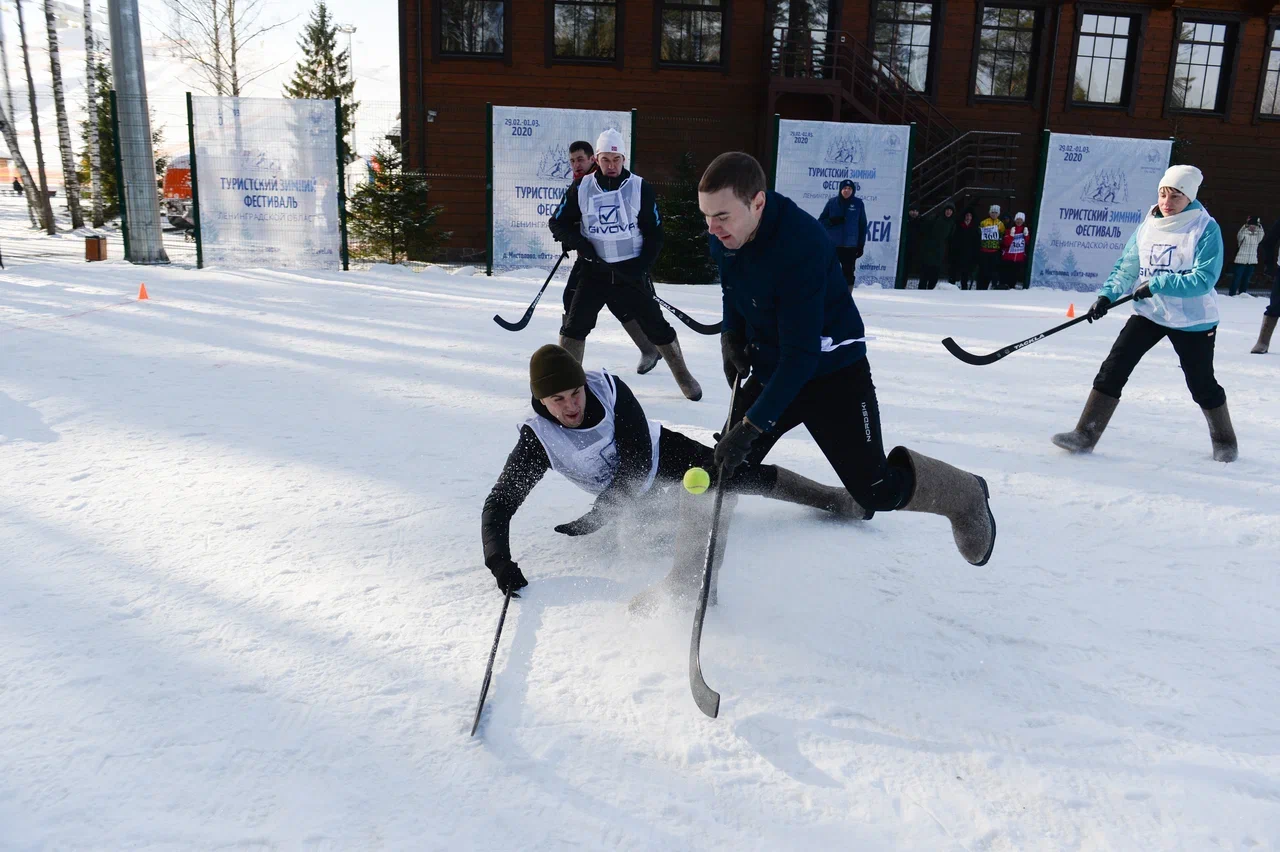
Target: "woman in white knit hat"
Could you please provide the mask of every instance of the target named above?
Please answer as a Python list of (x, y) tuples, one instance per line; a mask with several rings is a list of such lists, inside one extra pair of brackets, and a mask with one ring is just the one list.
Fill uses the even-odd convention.
[(1104, 316), (1115, 299), (1133, 291), (1135, 312), (1124, 326), (1095, 378), (1093, 387), (1075, 430), (1053, 436), (1054, 444), (1077, 454), (1092, 451), (1118, 405), (1122, 390), (1141, 358), (1163, 338), (1168, 338), (1179, 358), (1191, 396), (1202, 408), (1209, 428), (1215, 461), (1230, 462), (1237, 458), (1237, 443), (1226, 403), (1226, 394), (1214, 376), (1213, 362), (1218, 316), (1215, 287), (1223, 268), (1224, 247), (1220, 227), (1196, 198), (1203, 176), (1197, 167), (1181, 165), (1169, 167), (1159, 183), (1159, 200), (1133, 234), (1087, 316), (1091, 322)]

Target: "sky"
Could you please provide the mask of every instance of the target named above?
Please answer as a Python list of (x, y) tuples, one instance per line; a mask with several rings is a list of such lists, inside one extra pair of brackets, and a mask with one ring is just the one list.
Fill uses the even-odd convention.
[[(328, 5), (335, 22), (354, 25), (357, 31), (350, 36), (356, 82), (356, 99), (363, 104), (357, 115), (357, 151), (369, 154), (377, 139), (393, 125), (398, 107), (398, 38), (395, 1), (330, 0)], [(187, 152), (185, 92), (212, 94), (194, 70), (183, 65), (166, 42), (164, 32), (171, 13), (163, 0), (139, 0), (149, 99), (165, 137), (157, 153), (174, 154)], [(264, 0), (263, 23), (280, 23), (246, 51), (245, 67), (270, 70), (245, 88), (245, 96), (280, 97), (301, 53), (296, 44), (313, 8), (313, 0)], [(61, 185), (56, 125), (42, 0), (23, 0), (47, 172), (53, 185)], [(79, 125), (86, 115), (84, 96), (85, 63), (82, 0), (52, 0), (58, 25), (60, 53), (70, 121), (77, 151), (81, 148)], [(0, 0), (0, 10), (6, 47), (9, 83), (12, 87), (15, 126), (19, 128), (19, 143), (31, 169), (35, 169), (35, 157), (14, 0)], [(95, 36), (100, 43), (108, 41), (107, 0), (94, 0)], [(339, 34), (339, 46), (345, 48), (348, 36)], [(7, 146), (0, 140), (0, 156), (7, 155)]]

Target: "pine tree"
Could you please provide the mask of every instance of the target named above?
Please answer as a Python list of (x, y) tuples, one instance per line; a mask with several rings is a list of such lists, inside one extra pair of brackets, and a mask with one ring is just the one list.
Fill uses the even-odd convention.
[(336, 52), (337, 28), (324, 1), (318, 1), (298, 43), (303, 55), (296, 66), (292, 79), (284, 88), (284, 94), (291, 98), (321, 99), (330, 100), (341, 96), (343, 109), (341, 132), (344, 148), (345, 161), (350, 162), (355, 158), (353, 130), (358, 103), (354, 101), (355, 82), (351, 73), (349, 51)]
[[(110, 108), (110, 93), (113, 87), (109, 51), (100, 50), (95, 66), (96, 88), (95, 106), (101, 177), (101, 188), (105, 219), (113, 219), (119, 216), (116, 151), (113, 133)], [(86, 118), (80, 125), (80, 136), (86, 143), (78, 158), (78, 171), (82, 184), (90, 181), (91, 167), (90, 153), (87, 140), (90, 136), (90, 119)], [(151, 114), (152, 140), (153, 150), (161, 150), (164, 138), (164, 127), (159, 124), (153, 108)], [(168, 157), (156, 156), (156, 176), (162, 178)]]
[(355, 190), (348, 204), (348, 228), (354, 244), (353, 255), (360, 258), (396, 263), (400, 260), (428, 260), (433, 258), (442, 243), (452, 237), (451, 232), (437, 231), (435, 221), (443, 207), (429, 204), (429, 185), (422, 175), (404, 172), (400, 155), (389, 145), (380, 145), (373, 158), (370, 179)]
[(685, 151), (678, 164), (676, 180), (664, 193), (660, 207), (664, 235), (663, 246), (653, 272), (655, 278), (663, 282), (685, 284), (707, 284), (716, 281), (717, 270), (710, 258), (705, 220), (698, 206), (697, 185), (699, 174), (693, 153)]

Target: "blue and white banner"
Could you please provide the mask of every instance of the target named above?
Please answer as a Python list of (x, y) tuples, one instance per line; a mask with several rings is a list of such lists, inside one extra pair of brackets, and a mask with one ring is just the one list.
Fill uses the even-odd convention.
[(1043, 189), (1034, 233), (1031, 286), (1094, 292), (1104, 283), (1134, 231), (1157, 200), (1159, 181), (1170, 161), (1172, 140), (1142, 139), (1051, 133), (1047, 147)]
[(790, 198), (816, 218), (829, 200), (838, 194), (840, 182), (846, 178), (854, 181), (857, 195), (864, 201), (869, 225), (869, 231), (863, 255), (856, 265), (857, 283), (892, 288), (896, 279), (900, 236), (906, 186), (910, 128), (906, 126), (861, 124), (813, 121), (780, 120), (777, 150), (775, 190)]
[[(492, 208), (493, 268), (495, 272), (520, 268), (550, 269), (560, 255), (560, 246), (551, 237), (548, 221), (573, 179), (569, 161), (569, 145), (580, 139), (594, 146), (601, 132), (610, 128), (621, 131), (626, 144), (626, 169), (631, 169), (631, 115), (629, 111), (606, 111), (493, 106), (493, 204)], [(567, 263), (561, 268), (567, 274)]]
[(341, 269), (341, 225), (339, 217), (335, 101), (267, 98), (192, 97), (192, 106), (202, 253), (206, 266), (329, 269)]

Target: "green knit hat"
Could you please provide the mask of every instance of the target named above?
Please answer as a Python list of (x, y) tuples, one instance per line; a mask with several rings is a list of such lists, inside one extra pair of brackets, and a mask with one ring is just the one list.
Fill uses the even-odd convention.
[(578, 361), (565, 349), (555, 344), (547, 344), (535, 351), (530, 360), (530, 385), (533, 397), (540, 400), (568, 390), (572, 390), (585, 385), (585, 373)]

